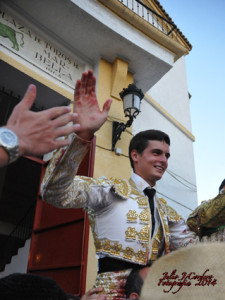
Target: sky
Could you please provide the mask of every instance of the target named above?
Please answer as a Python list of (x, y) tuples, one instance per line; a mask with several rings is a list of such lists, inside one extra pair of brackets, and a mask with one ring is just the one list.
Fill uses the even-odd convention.
[(191, 44), (193, 48), (190, 53), (186, 56), (186, 67), (188, 87), (189, 92), (192, 96), (190, 100), (190, 106), (192, 125), (192, 132), (195, 137), (194, 148), (196, 178), (199, 203), (204, 200), (211, 199), (217, 195), (219, 186), (225, 177), (225, 0), (159, 0), (159, 1), (171, 18)]

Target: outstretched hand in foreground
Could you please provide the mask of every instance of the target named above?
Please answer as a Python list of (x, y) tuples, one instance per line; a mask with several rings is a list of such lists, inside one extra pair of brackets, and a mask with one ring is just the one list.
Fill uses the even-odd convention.
[(81, 80), (78, 80), (75, 87), (74, 104), (74, 112), (78, 114), (76, 121), (80, 126), (77, 132), (78, 136), (86, 140), (90, 140), (94, 134), (106, 121), (112, 100), (110, 98), (104, 103), (102, 112), (100, 111), (98, 103), (95, 92), (95, 86), (96, 80), (91, 70), (89, 70), (88, 73), (83, 73)]
[(55, 107), (39, 112), (33, 112), (29, 110), (33, 103), (36, 97), (36, 85), (29, 85), (24, 97), (18, 105), (14, 109), (7, 123), (6, 127), (15, 132), (19, 140), (19, 152), (20, 156), (23, 155), (39, 156), (66, 145), (70, 143), (70, 139), (61, 139), (57, 140), (58, 137), (66, 136), (73, 132), (76, 132), (79, 127), (78, 123), (68, 126), (68, 122), (74, 122), (76, 118), (76, 114), (70, 114), (70, 107)]

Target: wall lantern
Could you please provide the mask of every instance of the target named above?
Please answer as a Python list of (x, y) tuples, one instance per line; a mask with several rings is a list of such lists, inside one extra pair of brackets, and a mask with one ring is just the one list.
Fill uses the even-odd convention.
[(127, 88), (120, 92), (120, 96), (123, 101), (123, 105), (125, 117), (129, 117), (129, 119), (126, 124), (119, 122), (113, 121), (112, 145), (112, 151), (114, 151), (116, 143), (119, 140), (122, 133), (126, 128), (131, 126), (133, 122), (133, 119), (139, 114), (140, 110), (140, 105), (142, 98), (143, 100), (144, 95), (141, 89), (138, 89), (135, 84), (130, 84)]

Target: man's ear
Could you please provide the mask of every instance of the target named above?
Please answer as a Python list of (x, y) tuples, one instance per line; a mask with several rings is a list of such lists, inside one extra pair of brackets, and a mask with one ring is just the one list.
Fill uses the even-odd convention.
[(136, 149), (133, 149), (131, 152), (131, 156), (133, 163), (137, 162), (138, 155), (139, 155)]
[(139, 299), (140, 295), (139, 296), (136, 292), (132, 292), (129, 297), (129, 299)]

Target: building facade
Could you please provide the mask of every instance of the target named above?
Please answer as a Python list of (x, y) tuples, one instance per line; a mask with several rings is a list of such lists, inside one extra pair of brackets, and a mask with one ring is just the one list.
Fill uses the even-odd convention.
[[(5, 124), (12, 108), (22, 97), (29, 83), (36, 84), (38, 93), (33, 110), (41, 110), (59, 105), (73, 105), (73, 94), (75, 82), (83, 72), (93, 68), (97, 83), (97, 95), (101, 107), (107, 98), (112, 98), (113, 102), (107, 121), (96, 135), (96, 144), (87, 159), (89, 163), (81, 173), (96, 177), (104, 175), (110, 177), (129, 178), (131, 174), (127, 148), (131, 137), (139, 131), (151, 128), (163, 130), (169, 134), (171, 139), (171, 156), (168, 170), (158, 185), (158, 194), (186, 218), (197, 205), (197, 198), (193, 147), (194, 137), (192, 133), (188, 91), (184, 57), (191, 51), (191, 45), (157, 0), (138, 1), (134, 0), (19, 0), (2, 0), (0, 4), (0, 86), (2, 114), (1, 126)], [(10, 166), (1, 170), (1, 212), (0, 216), (1, 236), (5, 249), (2, 255), (2, 271), (0, 277), (19, 271), (26, 272), (28, 266), (29, 272), (43, 273), (43, 267), (50, 258), (42, 253), (39, 238), (33, 237), (36, 232), (44, 236), (50, 225), (56, 229), (59, 224), (49, 221), (47, 227), (42, 227), (40, 210), (48, 220), (62, 213), (53, 211), (48, 214), (37, 201), (39, 184), (48, 156), (38, 158), (23, 158), (18, 162), (18, 166)], [(82, 288), (73, 290), (68, 286), (64, 287), (70, 292), (81, 294), (93, 284), (97, 269), (97, 262), (95, 257), (92, 237), (85, 226), (86, 220), (83, 215), (83, 234), (81, 238), (82, 249), (81, 254), (74, 243), (74, 250), (81, 259), (83, 267), (78, 272), (75, 261), (72, 266), (76, 269), (72, 275), (64, 272), (68, 261), (50, 262), (51, 270), (60, 269), (59, 275), (53, 275), (45, 270), (45, 275), (53, 276), (57, 280), (75, 276), (83, 278)], [(125, 131), (115, 146), (120, 150), (118, 156), (112, 149), (112, 121), (126, 122), (123, 111), (122, 100), (118, 94), (133, 81), (145, 94), (141, 104), (141, 111), (130, 128)], [(25, 215), (31, 216), (31, 221), (36, 218), (30, 247), (30, 240), (21, 246), (17, 255), (4, 266), (5, 256), (9, 246), (6, 241), (10, 233), (17, 240), (17, 233), (15, 229)], [(49, 241), (48, 247), (44, 247), (45, 253), (57, 246), (57, 238), (58, 234), (55, 230), (54, 238), (44, 237), (44, 241)], [(81, 225), (74, 225), (76, 230)], [(11, 193), (12, 186), (15, 192)], [(71, 221), (71, 215), (67, 224)], [(80, 220), (78, 216), (73, 218)], [(69, 254), (73, 257), (73, 251)]]

